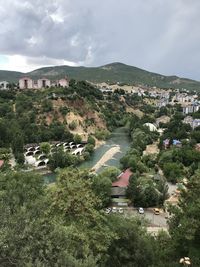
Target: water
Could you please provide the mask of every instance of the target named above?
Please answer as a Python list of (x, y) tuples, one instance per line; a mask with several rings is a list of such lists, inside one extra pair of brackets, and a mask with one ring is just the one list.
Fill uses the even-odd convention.
[[(113, 131), (110, 137), (105, 143), (95, 150), (93, 154), (90, 159), (84, 162), (79, 166), (82, 170), (82, 168), (87, 168), (91, 169), (102, 157), (110, 148), (117, 146), (119, 146), (121, 152), (117, 152), (113, 157), (113, 158), (105, 162), (105, 164), (98, 169), (97, 173), (101, 172), (105, 167), (110, 166), (119, 167), (120, 165), (120, 160), (126, 153), (129, 150), (130, 146), (130, 139), (128, 135), (128, 129), (124, 127), (120, 127)], [(56, 174), (47, 174), (49, 175), (44, 175), (45, 184), (46, 183), (50, 183), (54, 182), (56, 178)]]
[(113, 157), (113, 158), (105, 162), (104, 166), (100, 167), (97, 172), (101, 172), (106, 166), (112, 166), (119, 167), (120, 165), (120, 160), (126, 153), (129, 150), (130, 146), (130, 140), (128, 134), (128, 129), (124, 127), (120, 127), (122, 128), (118, 128), (114, 131), (113, 132), (110, 137), (106, 142), (106, 143), (102, 145), (94, 151), (93, 155), (91, 156), (90, 160), (84, 162), (79, 166), (82, 168), (92, 168), (102, 157), (109, 149), (116, 146), (117, 144), (120, 148), (120, 152), (116, 153)]

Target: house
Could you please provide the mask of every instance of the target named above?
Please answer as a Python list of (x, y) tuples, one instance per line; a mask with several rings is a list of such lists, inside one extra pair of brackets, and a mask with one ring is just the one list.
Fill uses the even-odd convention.
[(161, 98), (157, 103), (156, 105), (158, 108), (165, 107), (169, 104), (169, 100), (165, 98)]
[(112, 183), (111, 195), (112, 201), (113, 204), (119, 206), (126, 206), (128, 205), (128, 201), (126, 198), (126, 190), (129, 184), (129, 179), (132, 174), (133, 174), (130, 169), (125, 170), (125, 172), (122, 172), (118, 177), (117, 176), (118, 180)]
[(9, 83), (6, 81), (0, 81), (0, 90), (4, 90), (8, 89), (8, 87)]
[(67, 79), (65, 78), (61, 79), (58, 81), (58, 86), (63, 87), (68, 87), (69, 85), (69, 83)]
[(34, 82), (31, 78), (27, 77), (22, 77), (24, 78), (20, 78), (19, 81), (19, 88), (22, 89), (30, 89), (34, 88)]
[(168, 146), (169, 148), (170, 144), (170, 139), (165, 139), (164, 141), (163, 139), (163, 144), (165, 149), (167, 149)]
[(24, 77), (19, 80), (19, 88), (22, 89), (39, 89), (54, 86), (67, 87), (69, 86), (69, 82), (68, 81), (66, 78), (61, 79), (57, 81), (51, 82), (49, 79), (45, 78), (41, 78), (37, 80), (32, 80), (32, 79), (28, 77)]
[(49, 79), (43, 78), (42, 79), (38, 79), (37, 84), (37, 88), (40, 88), (38, 89), (43, 88), (50, 87), (51, 85), (51, 81)]
[(188, 116), (184, 118), (183, 123), (190, 124), (190, 126), (193, 128), (191, 129), (195, 129), (195, 128), (200, 126), (200, 119), (194, 119), (190, 116)]
[(192, 128), (195, 129), (195, 128), (200, 126), (200, 119), (194, 119), (192, 124)]
[(183, 114), (187, 114), (197, 112), (200, 108), (200, 106), (198, 102), (194, 102), (193, 104), (184, 106), (183, 109)]

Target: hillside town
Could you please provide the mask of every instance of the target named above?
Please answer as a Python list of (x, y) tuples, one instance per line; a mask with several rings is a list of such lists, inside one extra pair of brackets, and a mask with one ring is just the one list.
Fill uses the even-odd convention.
[(200, 60), (199, 46), (200, 42), (200, 1), (170, 0), (166, 1), (156, 0), (97, 1), (65, 0), (44, 1), (22, 0), (0, 0), (0, 203), (0, 267), (190, 267), (200, 267)]

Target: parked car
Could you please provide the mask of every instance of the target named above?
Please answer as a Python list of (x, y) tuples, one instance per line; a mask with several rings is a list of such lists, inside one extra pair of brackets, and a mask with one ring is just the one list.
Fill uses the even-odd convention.
[(139, 214), (144, 214), (144, 210), (141, 206), (138, 210)]
[(154, 208), (153, 211), (155, 215), (159, 215), (160, 214), (160, 210), (158, 208)]
[(119, 213), (123, 213), (124, 212), (123, 208), (119, 208), (118, 211)]
[(112, 210), (113, 213), (116, 213), (117, 212), (117, 208), (115, 207), (113, 207)]
[(106, 208), (105, 211), (106, 214), (109, 214), (110, 213), (112, 209), (110, 208)]

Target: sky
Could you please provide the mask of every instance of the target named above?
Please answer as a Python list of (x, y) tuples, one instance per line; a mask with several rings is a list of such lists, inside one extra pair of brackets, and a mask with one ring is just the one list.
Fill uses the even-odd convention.
[(200, 0), (77, 0), (0, 0), (0, 69), (27, 72), (40, 67), (57, 65), (86, 66), (99, 66), (114, 62), (120, 62), (151, 71), (167, 75), (175, 75), (200, 80)]

